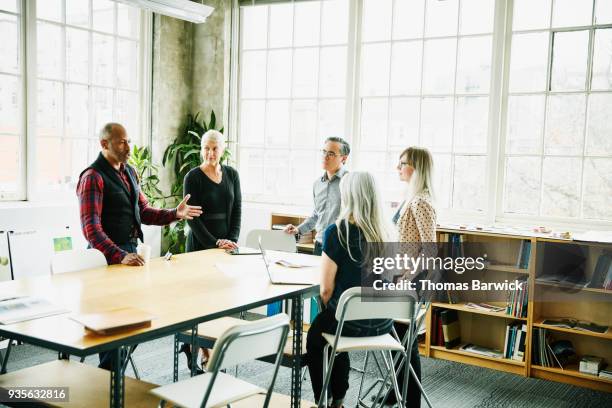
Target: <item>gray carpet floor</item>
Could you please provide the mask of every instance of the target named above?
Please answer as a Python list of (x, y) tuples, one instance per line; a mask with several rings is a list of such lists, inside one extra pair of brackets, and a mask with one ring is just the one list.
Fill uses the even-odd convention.
[[(514, 375), (484, 368), (446, 361), (427, 358), (422, 358), (423, 376), (423, 385), (435, 407), (477, 407), (482, 408), (523, 407), (561, 408), (568, 407), (612, 407), (612, 394), (600, 392), (564, 384)], [(157, 384), (166, 384), (172, 382), (172, 357), (173, 337), (167, 337), (140, 345), (134, 354), (134, 359), (142, 379)], [(58, 357), (56, 353), (29, 345), (22, 345), (12, 348), (8, 369), (11, 371), (53, 360)], [(271, 374), (271, 365), (263, 362), (253, 362), (239, 367), (238, 376), (261, 386), (266, 386)], [(282, 367), (275, 386), (275, 391), (289, 395), (290, 388), (290, 369)], [(345, 407), (354, 407), (359, 381), (359, 374), (351, 369), (351, 387), (345, 401)], [(308, 375), (303, 384), (303, 398), (312, 401), (313, 397)], [(189, 376), (184, 355), (181, 354), (179, 378), (185, 378)], [(361, 367), (364, 354), (354, 353), (351, 357), (352, 366)], [(368, 367), (365, 385), (370, 384), (374, 379), (375, 365)], [(86, 363), (96, 365), (98, 360), (96, 355), (86, 358)], [(126, 374), (133, 377), (133, 372), (128, 368)], [(422, 407), (427, 407), (423, 400)]]

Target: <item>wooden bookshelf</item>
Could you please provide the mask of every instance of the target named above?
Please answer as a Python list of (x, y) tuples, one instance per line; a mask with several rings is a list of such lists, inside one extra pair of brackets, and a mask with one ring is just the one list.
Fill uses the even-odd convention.
[[(608, 365), (612, 365), (612, 303), (609, 296), (612, 292), (604, 289), (578, 287), (551, 282), (537, 281), (537, 276), (547, 273), (551, 255), (547, 256), (550, 246), (558, 246), (579, 244), (585, 258), (584, 271), (586, 282), (591, 279), (598, 257), (604, 250), (612, 250), (612, 245), (576, 242), (564, 239), (458, 229), (452, 228), (438, 228), (438, 243), (442, 234), (461, 234), (464, 243), (473, 243), (488, 255), (489, 262), (481, 273), (488, 280), (519, 279), (527, 277), (529, 294), (526, 318), (518, 318), (506, 315), (505, 311), (493, 312), (467, 308), (465, 299), (454, 304), (433, 302), (432, 309), (439, 308), (458, 310), (462, 344), (471, 343), (503, 351), (505, 336), (504, 326), (512, 321), (525, 324), (527, 329), (524, 361), (490, 357), (464, 351), (456, 347), (450, 350), (432, 343), (433, 311), (427, 314), (427, 331), (422, 350), (426, 356), (495, 369), (520, 375), (556, 381), (612, 393), (612, 381), (579, 372), (577, 365), (570, 365), (564, 369), (538, 366), (532, 363), (532, 339), (535, 328), (546, 329), (552, 340), (570, 340), (579, 358), (587, 354), (602, 357)], [(606, 333), (597, 333), (573, 329), (560, 328), (542, 323), (547, 318), (570, 318), (610, 327)], [(531, 251), (526, 267), (516, 267), (522, 241), (530, 241)], [(502, 307), (502, 302), (495, 302), (484, 298), (480, 300), (468, 299), (476, 304), (482, 302)], [(458, 282), (468, 278), (451, 274)]]
[[(303, 222), (308, 216), (303, 215), (299, 215), (282, 213), (271, 213), (270, 228), (273, 229), (274, 225), (283, 224), (292, 224), (297, 226)], [(307, 253), (312, 254), (314, 251), (314, 243), (311, 239), (309, 242), (298, 242), (296, 245), (298, 252), (303, 253)], [(314, 230), (312, 235), (314, 238)]]

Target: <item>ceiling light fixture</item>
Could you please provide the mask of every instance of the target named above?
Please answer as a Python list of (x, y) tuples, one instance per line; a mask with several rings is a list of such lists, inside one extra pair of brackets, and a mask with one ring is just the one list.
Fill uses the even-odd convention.
[(191, 22), (197, 24), (204, 23), (209, 15), (214, 11), (214, 8), (203, 4), (199, 4), (188, 0), (115, 0), (121, 3), (137, 7), (151, 11), (155, 13), (164, 15)]

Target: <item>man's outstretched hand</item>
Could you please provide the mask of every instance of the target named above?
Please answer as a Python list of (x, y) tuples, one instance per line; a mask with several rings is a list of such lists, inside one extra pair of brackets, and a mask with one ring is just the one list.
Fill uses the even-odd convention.
[(177, 217), (180, 219), (185, 219), (190, 220), (195, 217), (199, 217), (202, 213), (201, 206), (192, 206), (187, 204), (187, 202), (190, 198), (190, 194), (187, 194), (177, 207), (176, 210)]

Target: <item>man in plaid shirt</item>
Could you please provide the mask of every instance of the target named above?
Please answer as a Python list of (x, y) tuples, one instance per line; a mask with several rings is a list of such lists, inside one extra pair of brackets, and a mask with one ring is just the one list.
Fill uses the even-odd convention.
[(188, 194), (175, 209), (156, 209), (149, 206), (147, 200), (139, 188), (137, 172), (127, 162), (130, 155), (130, 143), (125, 128), (117, 123), (108, 123), (103, 128), (100, 135), (101, 152), (96, 160), (81, 173), (77, 188), (77, 193), (80, 204), (80, 216), (83, 233), (90, 246), (99, 250), (104, 254), (109, 264), (123, 264), (137, 266), (144, 265), (144, 259), (136, 253), (137, 240), (142, 237), (141, 223), (153, 225), (166, 225), (178, 219), (191, 219), (199, 216), (202, 212), (200, 206), (191, 206), (186, 204), (189, 198)]

